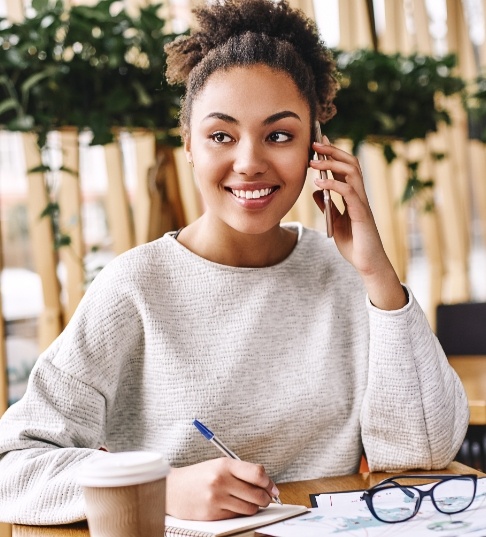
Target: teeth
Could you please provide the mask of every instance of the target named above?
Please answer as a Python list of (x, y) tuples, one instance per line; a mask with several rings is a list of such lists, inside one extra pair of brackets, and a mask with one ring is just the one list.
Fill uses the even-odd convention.
[(272, 192), (272, 188), (264, 188), (266, 189), (254, 190), (255, 191), (247, 190), (237, 190), (231, 189), (232, 192), (236, 197), (250, 199), (257, 199), (268, 195)]

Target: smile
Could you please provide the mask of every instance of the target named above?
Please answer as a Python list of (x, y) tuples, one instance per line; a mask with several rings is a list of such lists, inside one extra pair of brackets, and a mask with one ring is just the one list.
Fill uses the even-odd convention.
[(235, 196), (239, 198), (252, 199), (258, 199), (267, 196), (275, 191), (280, 187), (276, 186), (274, 187), (257, 190), (237, 190), (229, 188), (228, 190)]

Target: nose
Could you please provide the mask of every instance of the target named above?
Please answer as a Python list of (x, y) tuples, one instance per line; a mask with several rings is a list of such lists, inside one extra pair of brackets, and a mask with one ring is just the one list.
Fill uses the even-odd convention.
[(255, 176), (263, 173), (267, 170), (268, 166), (265, 154), (265, 149), (260, 142), (248, 139), (240, 139), (235, 149), (235, 153), (233, 165), (233, 169), (236, 173), (248, 176)]

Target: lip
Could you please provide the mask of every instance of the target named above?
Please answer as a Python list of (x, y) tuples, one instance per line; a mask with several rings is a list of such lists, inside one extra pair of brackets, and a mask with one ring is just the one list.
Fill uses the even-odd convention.
[[(272, 201), (276, 194), (280, 189), (280, 185), (272, 185), (260, 183), (247, 184), (242, 184), (227, 186), (224, 187), (225, 190), (238, 205), (247, 209), (260, 209), (265, 207)], [(235, 196), (232, 192), (232, 190), (239, 190), (250, 191), (261, 190), (269, 189), (273, 190), (266, 196), (258, 198), (243, 198)]]

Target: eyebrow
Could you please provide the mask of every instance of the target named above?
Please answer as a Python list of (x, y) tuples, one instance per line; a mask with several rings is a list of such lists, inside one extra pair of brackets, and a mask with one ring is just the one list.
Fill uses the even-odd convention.
[[(281, 111), (270, 116), (263, 121), (263, 125), (268, 125), (276, 122), (280, 120), (288, 117), (292, 117), (297, 119), (297, 120), (301, 121), (300, 116), (294, 112), (290, 111)], [(209, 119), (214, 118), (219, 119), (228, 123), (235, 124), (239, 124), (239, 121), (235, 118), (229, 115), (222, 113), (218, 112), (214, 112), (207, 115), (204, 119)]]

